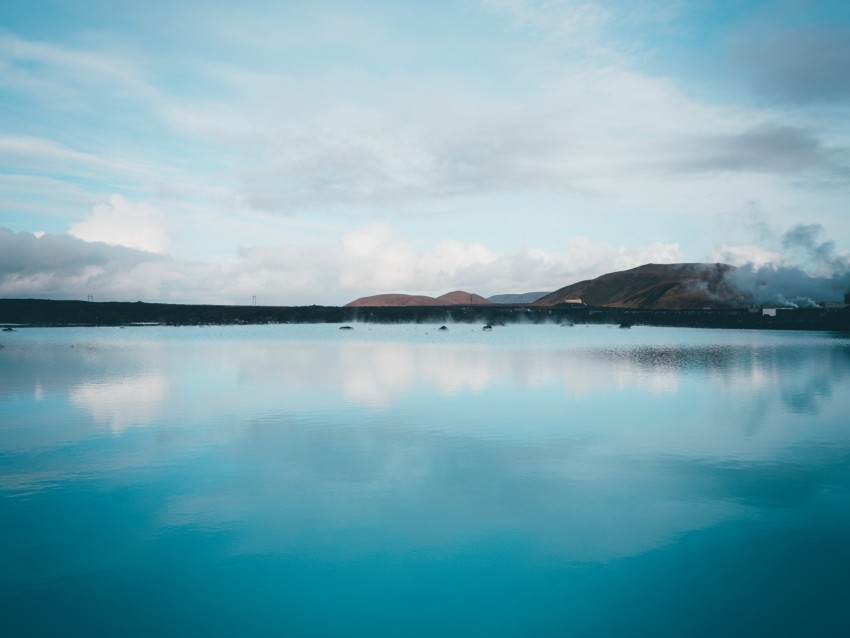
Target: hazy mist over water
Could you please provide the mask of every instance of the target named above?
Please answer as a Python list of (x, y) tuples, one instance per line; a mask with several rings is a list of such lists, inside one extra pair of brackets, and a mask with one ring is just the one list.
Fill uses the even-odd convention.
[(842, 635), (850, 626), (845, 587), (850, 556), (850, 339), (842, 335), (603, 326), (510, 326), (483, 333), (479, 326), (357, 325), (352, 332), (328, 325), (198, 328), (22, 329), (0, 337), (0, 611), (15, 635), (476, 635), (523, 636)]

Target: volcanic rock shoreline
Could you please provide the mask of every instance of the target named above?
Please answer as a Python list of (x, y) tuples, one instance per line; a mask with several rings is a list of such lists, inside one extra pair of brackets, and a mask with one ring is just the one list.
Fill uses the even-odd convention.
[(820, 330), (850, 332), (850, 308), (834, 309), (813, 308), (777, 309), (774, 317), (755, 309), (648, 309), (599, 307), (570, 304), (548, 306), (512, 305), (507, 304), (385, 307), (192, 305), (132, 302), (98, 302), (31, 299), (0, 299), (0, 327), (99, 326), (164, 325), (178, 326), (307, 323), (401, 323), (444, 324), (456, 323), (501, 325), (526, 323), (583, 324), (646, 325), (721, 328)]

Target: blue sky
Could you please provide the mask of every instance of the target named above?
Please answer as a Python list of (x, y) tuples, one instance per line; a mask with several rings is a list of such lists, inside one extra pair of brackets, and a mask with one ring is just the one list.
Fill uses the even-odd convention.
[[(286, 304), (343, 303), (363, 295), (390, 291), (437, 294), (460, 288), (485, 295), (557, 288), (581, 279), (650, 262), (709, 261), (802, 268), (811, 274), (832, 274), (821, 256), (846, 264), (850, 247), (850, 5), (845, 2), (490, 0), (299, 2), (41, 2), (0, 5), (0, 296), (198, 302)], [(810, 250), (788, 241), (803, 229)]]

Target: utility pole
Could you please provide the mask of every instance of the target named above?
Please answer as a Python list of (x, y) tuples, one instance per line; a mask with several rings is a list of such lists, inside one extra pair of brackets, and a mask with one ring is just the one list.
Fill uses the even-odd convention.
[(256, 306), (257, 304), (256, 295), (253, 295), (252, 298), (252, 306)]

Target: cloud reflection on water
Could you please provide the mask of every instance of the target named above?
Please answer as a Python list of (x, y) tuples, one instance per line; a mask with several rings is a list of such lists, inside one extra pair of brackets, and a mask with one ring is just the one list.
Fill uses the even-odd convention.
[[(88, 478), (121, 484), (169, 463), (176, 475), (156, 480), (191, 480), (162, 500), (152, 514), (163, 528), (230, 530), (234, 552), (267, 553), (332, 550), (347, 555), (412, 547), (449, 547), (513, 537), (569, 560), (606, 560), (647, 551), (692, 530), (819, 498), (828, 488), (832, 469), (847, 463), (850, 436), (845, 425), (849, 397), (850, 353), (846, 341), (830, 342), (797, 335), (757, 336), (752, 343), (715, 336), (694, 342), (701, 332), (646, 332), (624, 336), (587, 329), (569, 342), (550, 343), (552, 327), (528, 327), (544, 336), (530, 344), (423, 343), (409, 340), (268, 339), (125, 345), (81, 352), (62, 344), (32, 354), (10, 350), (24, 371), (5, 397), (16, 405), (16, 468), (3, 475), (4, 488), (37, 484), (28, 452), (38, 459), (45, 489), (84, 470)], [(34, 392), (40, 386), (43, 396), (64, 396), (68, 407), (84, 410), (88, 419), (53, 439), (44, 436), (45, 425), (25, 420), (36, 413)], [(78, 445), (73, 454), (37, 455), (52, 440), (68, 448), (100, 432), (106, 424), (114, 435), (105, 449)], [(780, 498), (783, 476), (799, 487), (787, 503)], [(11, 430), (0, 430), (0, 449), (9, 450)], [(657, 342), (659, 334), (668, 335), (677, 345)]]
[(112, 432), (119, 433), (131, 426), (147, 425), (161, 416), (167, 396), (169, 387), (168, 381), (163, 375), (149, 373), (127, 378), (95, 383), (82, 383), (70, 389), (69, 398), (70, 404), (87, 409), (95, 423), (108, 426)]

